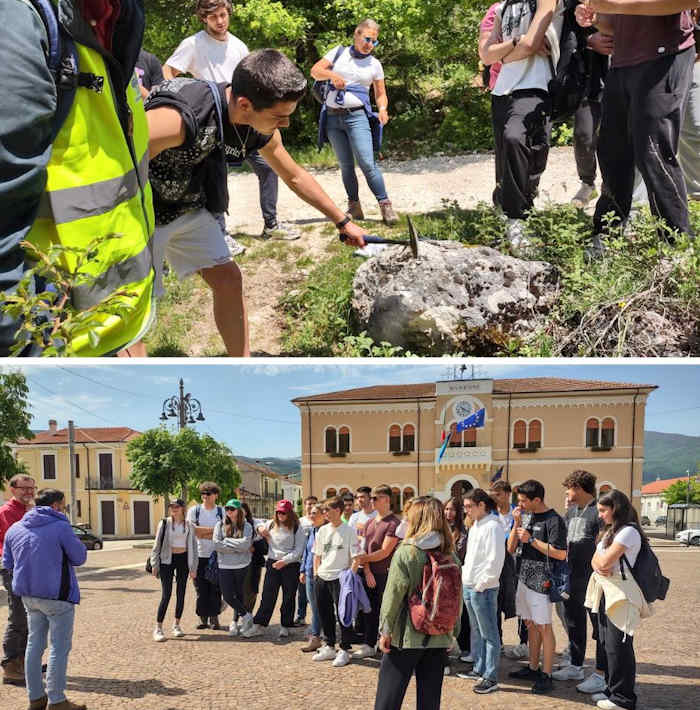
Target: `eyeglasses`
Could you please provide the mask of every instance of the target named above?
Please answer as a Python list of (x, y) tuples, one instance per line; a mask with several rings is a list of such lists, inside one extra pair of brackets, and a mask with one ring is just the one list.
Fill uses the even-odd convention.
[(379, 43), (379, 41), (370, 37), (364, 37), (362, 38), (365, 44), (366, 43), (371, 43), (375, 48)]
[(229, 512), (233, 511), (238, 510), (237, 508), (233, 507), (225, 507), (225, 511)]
[(213, 491), (203, 491), (202, 490), (201, 495), (214, 495), (217, 494)]
[(281, 511), (277, 511), (277, 514), (283, 516), (287, 516), (288, 514), (287, 512)]
[(35, 490), (36, 488), (36, 486), (14, 486), (15, 489), (28, 490)]

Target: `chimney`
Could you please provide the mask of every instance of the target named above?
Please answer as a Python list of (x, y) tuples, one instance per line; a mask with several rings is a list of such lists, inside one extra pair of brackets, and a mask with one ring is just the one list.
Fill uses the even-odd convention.
[(53, 434), (55, 434), (57, 430), (57, 421), (54, 419), (50, 419), (48, 423), (49, 427), (49, 431)]

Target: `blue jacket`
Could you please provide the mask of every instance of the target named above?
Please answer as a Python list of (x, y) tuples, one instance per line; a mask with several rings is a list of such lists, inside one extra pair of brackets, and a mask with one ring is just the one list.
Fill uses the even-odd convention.
[(369, 613), (371, 609), (370, 603), (362, 581), (358, 574), (354, 573), (350, 568), (340, 573), (340, 593), (338, 607), (338, 615), (340, 622), (343, 626), (350, 627), (361, 608), (364, 613)]
[[(353, 94), (362, 100), (369, 123), (372, 136), (373, 148), (375, 152), (380, 152), (383, 136), (383, 126), (379, 120), (377, 113), (373, 112), (371, 106), (369, 98), (369, 90), (362, 86), (348, 86), (345, 91)], [(328, 142), (327, 129), (327, 105), (324, 103), (321, 108), (319, 119), (318, 142), (317, 144), (320, 151), (325, 143)]]
[(80, 602), (80, 593), (74, 567), (85, 564), (87, 556), (86, 548), (75, 534), (66, 516), (50, 507), (42, 506), (28, 511), (22, 520), (11, 526), (5, 537), (2, 560), (4, 568), (13, 572), (12, 590), (15, 595), (67, 601), (76, 604)]
[(303, 553), (300, 572), (305, 574), (310, 577), (313, 577), (313, 566), (314, 560), (313, 547), (318, 528), (312, 526), (309, 530), (309, 532), (306, 545)]

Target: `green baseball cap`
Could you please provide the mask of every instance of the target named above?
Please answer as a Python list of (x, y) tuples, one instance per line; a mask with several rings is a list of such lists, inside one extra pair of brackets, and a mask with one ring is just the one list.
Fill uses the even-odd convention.
[(225, 508), (230, 508), (239, 509), (243, 506), (240, 500), (233, 498), (228, 500), (225, 504)]

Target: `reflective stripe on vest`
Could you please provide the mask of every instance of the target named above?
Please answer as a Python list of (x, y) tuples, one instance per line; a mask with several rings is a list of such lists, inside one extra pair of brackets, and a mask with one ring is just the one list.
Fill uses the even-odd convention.
[[(69, 114), (53, 144), (51, 157), (47, 167), (47, 182), (38, 215), (26, 239), (45, 252), (52, 243), (84, 249), (96, 239), (100, 239), (93, 257), (80, 268), (88, 277), (80, 279), (71, 292), (72, 304), (79, 310), (86, 310), (115, 295), (123, 308), (119, 315), (95, 314), (84, 330), (74, 335), (68, 355), (97, 356), (117, 351), (141, 338), (152, 321), (154, 311), (153, 302), (152, 233), (154, 222), (151, 188), (148, 182), (148, 130), (143, 105), (132, 80), (126, 88), (126, 100), (132, 115), (133, 131), (130, 145), (121, 126), (110, 80), (104, 60), (98, 52), (76, 42), (80, 71), (104, 77), (102, 93), (79, 86)], [(63, 257), (64, 266), (73, 271), (77, 264), (76, 254), (67, 250)], [(89, 337), (88, 330), (94, 330), (99, 337), (99, 343)]]

